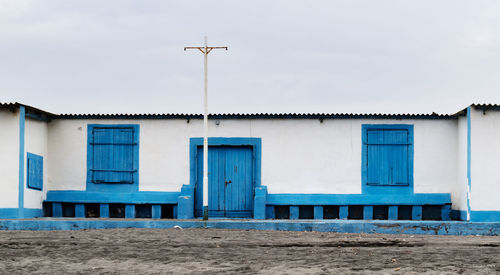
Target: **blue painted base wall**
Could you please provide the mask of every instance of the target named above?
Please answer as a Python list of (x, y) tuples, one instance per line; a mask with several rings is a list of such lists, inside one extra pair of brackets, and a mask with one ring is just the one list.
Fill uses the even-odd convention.
[(208, 228), (254, 230), (312, 231), (327, 232), (354, 233), (412, 234), (443, 235), (500, 235), (500, 222), (490, 223), (478, 223), (451, 221), (400, 221), (396, 222), (388, 221), (367, 221), (345, 220), (320, 221), (314, 220), (297, 221), (269, 220), (187, 220), (183, 221), (175, 220), (129, 220), (95, 219), (64, 219), (45, 218), (30, 220), (0, 220), (0, 230), (72, 230), (126, 228), (160, 228), (165, 229), (177, 226), (184, 228)]
[[(42, 217), (43, 213), (42, 209), (34, 209), (24, 208), (21, 210), (17, 208), (0, 208), (0, 218), (4, 219), (8, 219), (29, 218), (33, 218)], [(22, 211), (21, 213), (19, 212)], [(22, 216), (19, 215), (21, 214)]]

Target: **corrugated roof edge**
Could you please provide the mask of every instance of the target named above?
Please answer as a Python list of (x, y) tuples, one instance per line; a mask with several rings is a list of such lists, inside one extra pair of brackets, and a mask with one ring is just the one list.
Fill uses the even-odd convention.
[[(439, 114), (435, 113), (429, 114), (378, 114), (374, 113), (366, 114), (344, 113), (252, 113), (248, 114), (232, 113), (223, 113), (219, 114), (209, 114), (209, 119), (328, 119), (363, 118), (381, 118), (388, 119), (392, 118), (397, 119), (407, 118), (436, 119), (440, 119), (455, 118), (455, 115)], [(203, 119), (203, 114), (62, 114), (57, 116), (59, 118), (72, 119), (99, 119), (103, 118), (112, 119)]]
[[(210, 114), (208, 118), (215, 119), (339, 119), (358, 118), (393, 119), (453, 119), (465, 114), (467, 108), (465, 108), (454, 114), (422, 113), (418, 114), (402, 113), (404, 114), (390, 113), (369, 113), (365, 114), (359, 113), (245, 113), (230, 113)], [(0, 102), (0, 108), (17, 108), (22, 105), (27, 109), (29, 115), (33, 117), (45, 120), (56, 119), (200, 119), (204, 116), (201, 114), (177, 114), (173, 113), (161, 114), (55, 114), (24, 104), (16, 102), (12, 103), (4, 103)], [(496, 109), (500, 110), (500, 105), (496, 104), (471, 104), (475, 109)]]
[(27, 112), (26, 112), (28, 116), (44, 120), (49, 120), (53, 118), (57, 117), (57, 115), (37, 108), (32, 106), (17, 102), (0, 102), (0, 108), (4, 108), (11, 109), (11, 110), (19, 108), (20, 106), (24, 106)]

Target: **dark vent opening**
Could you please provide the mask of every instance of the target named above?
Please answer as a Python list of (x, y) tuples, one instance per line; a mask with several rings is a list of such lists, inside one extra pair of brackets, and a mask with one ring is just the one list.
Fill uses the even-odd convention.
[(373, 219), (376, 220), (387, 220), (388, 218), (388, 206), (384, 205), (378, 205), (373, 207)]
[(289, 219), (290, 217), (290, 213), (289, 206), (275, 206), (275, 219)]
[(173, 219), (174, 217), (174, 213), (173, 209), (174, 209), (173, 205), (167, 204), (165, 205), (161, 205), (161, 218), (164, 219)]
[(124, 218), (125, 216), (125, 205), (123, 204), (110, 204), (109, 207), (109, 212), (110, 218)]
[(299, 206), (299, 219), (314, 219), (314, 207), (312, 206)]
[(75, 217), (75, 204), (73, 203), (63, 203), (62, 205), (63, 217)]
[(441, 206), (439, 205), (424, 205), (422, 208), (422, 219), (425, 220), (441, 220)]
[(90, 218), (96, 218), (100, 217), (100, 205), (98, 204), (93, 203), (91, 204), (85, 204), (85, 217)]
[(398, 220), (411, 220), (412, 218), (412, 206), (398, 206)]
[(323, 209), (323, 218), (326, 219), (338, 219), (339, 217), (339, 206), (324, 206)]
[(135, 217), (138, 218), (151, 218), (152, 216), (152, 208), (151, 204), (137, 204), (139, 205), (135, 205)]
[(42, 206), (43, 212), (43, 216), (46, 217), (51, 217), (53, 216), (52, 203), (50, 202), (43, 202)]
[(348, 219), (363, 219), (363, 208), (365, 207), (358, 205), (350, 205), (352, 206), (348, 206)]

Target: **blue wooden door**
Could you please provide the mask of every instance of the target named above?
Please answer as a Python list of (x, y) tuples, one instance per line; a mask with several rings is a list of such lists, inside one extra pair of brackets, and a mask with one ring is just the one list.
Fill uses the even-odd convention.
[(408, 140), (408, 130), (369, 130), (367, 134), (367, 185), (385, 185), (389, 186), (400, 185), (409, 185), (408, 147), (410, 144)]
[[(209, 202), (208, 208), (210, 217), (251, 217), (253, 212), (253, 151), (251, 147), (242, 147), (221, 146), (217, 147), (210, 147), (208, 156), (209, 170), (209, 179), (208, 186)], [(195, 210), (197, 216), (202, 216), (203, 186), (203, 149), (199, 147), (197, 157), (197, 179), (195, 197), (196, 195)]]

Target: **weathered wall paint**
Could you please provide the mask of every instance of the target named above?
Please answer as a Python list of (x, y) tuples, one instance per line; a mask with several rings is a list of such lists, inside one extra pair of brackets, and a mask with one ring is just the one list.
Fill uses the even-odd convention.
[(0, 196), (0, 208), (18, 208), (19, 173), (19, 111), (15, 112), (12, 112), (8, 110), (0, 110), (0, 173), (1, 177), (0, 182), (1, 189)]
[[(414, 192), (419, 193), (450, 193), (457, 180), (457, 120), (397, 120), (357, 119), (328, 120), (320, 121), (315, 119), (287, 120), (280, 119), (258, 120), (220, 120), (218, 126), (213, 119), (209, 124), (211, 137), (262, 137), (262, 185), (268, 186), (268, 193), (314, 193), (337, 194), (361, 194), (361, 124), (414, 124), (415, 157), (414, 164)], [(48, 185), (51, 190), (85, 190), (87, 141), (87, 124), (141, 124), (140, 140), (139, 191), (179, 191), (182, 185), (189, 183), (189, 137), (202, 137), (202, 121), (178, 119), (166, 120), (103, 120), (55, 120), (49, 123), (49, 180)]]
[(24, 206), (26, 208), (40, 209), (42, 205), (42, 201), (45, 199), (47, 190), (48, 169), (49, 165), (48, 157), (48, 129), (47, 122), (26, 118), (25, 123), (25, 154), (28, 152), (43, 156), (44, 163), (43, 164), (43, 189), (42, 191), (31, 189), (27, 187), (27, 159), (25, 156), (24, 165)]

